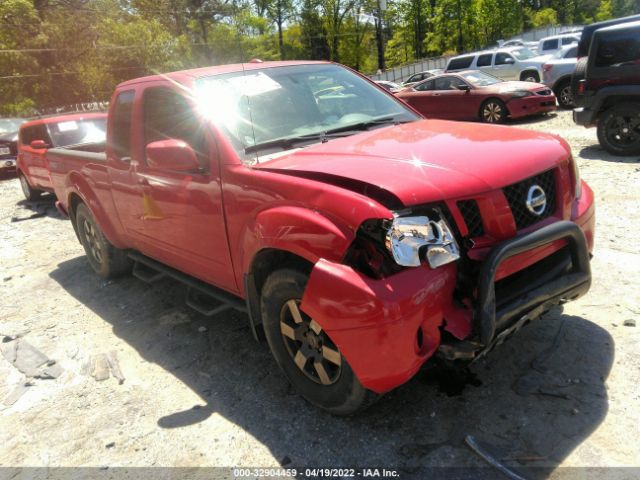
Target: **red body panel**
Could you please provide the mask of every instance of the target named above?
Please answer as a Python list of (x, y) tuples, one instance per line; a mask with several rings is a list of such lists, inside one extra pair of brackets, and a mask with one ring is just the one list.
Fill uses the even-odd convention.
[[(241, 66), (223, 66), (144, 78), (119, 85), (111, 102), (112, 110), (120, 93), (134, 91), (130, 158), (118, 158), (112, 147), (112, 116), (109, 120), (106, 159), (99, 161), (52, 155), (51, 178), (62, 209), (67, 211), (75, 194), (90, 207), (107, 238), (117, 247), (136, 249), (153, 258), (245, 298), (243, 276), (251, 271), (253, 259), (263, 249), (278, 249), (298, 255), (314, 265), (301, 306), (332, 337), (364, 386), (380, 393), (407, 381), (440, 345), (440, 326), (458, 338), (466, 338), (472, 331), (470, 310), (454, 305), (452, 296), (457, 274), (456, 263), (433, 269), (426, 266), (405, 269), (384, 279), (371, 279), (342, 263), (360, 225), (367, 219), (392, 219), (392, 202), (401, 208), (444, 201), (464, 236), (468, 233), (455, 201), (467, 198), (476, 198), (485, 222), (485, 232), (468, 255), (481, 260), (495, 244), (519, 234), (501, 188), (554, 168), (558, 206), (553, 215), (531, 229), (556, 220), (572, 220), (581, 226), (592, 249), (594, 224), (593, 193), (584, 183), (580, 199), (575, 201), (569, 167), (570, 153), (567, 143), (557, 137), (506, 127), (470, 125), (431, 120), (381, 128), (309, 146), (251, 166), (244, 165), (223, 133), (203, 119), (210, 153), (210, 170), (196, 173), (169, 171), (149, 166), (145, 160), (142, 123), (142, 94), (147, 87), (160, 86), (189, 91), (196, 77), (240, 70)], [(504, 277), (540, 260), (560, 247), (553, 243), (514, 257), (503, 264), (498, 276)], [(295, 64), (291, 62), (245, 65), (246, 69)], [(418, 346), (417, 331), (422, 328), (422, 344)]]
[[(50, 175), (50, 171), (49, 160), (47, 156), (48, 148), (36, 149), (32, 148), (31, 145), (22, 143), (22, 133), (18, 140), (18, 145), (17, 168), (27, 179), (30, 185), (36, 189), (54, 192), (54, 189)], [(84, 120), (87, 119), (102, 119), (107, 117), (107, 113), (83, 113), (81, 114), (68, 114), (48, 117), (30, 121), (21, 125), (20, 132), (28, 128), (41, 125), (46, 126), (63, 122)]]

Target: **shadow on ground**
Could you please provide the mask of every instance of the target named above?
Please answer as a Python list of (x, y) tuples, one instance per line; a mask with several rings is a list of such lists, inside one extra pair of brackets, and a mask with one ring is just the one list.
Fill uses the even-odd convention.
[(17, 208), (11, 218), (11, 222), (19, 222), (47, 216), (48, 217), (63, 220), (67, 220), (56, 208), (55, 203), (57, 199), (55, 195), (51, 193), (44, 193), (41, 197), (36, 200), (30, 201), (26, 200), (22, 200), (16, 203)]
[(607, 152), (599, 145), (592, 145), (582, 148), (580, 151), (579, 156), (585, 159), (595, 160), (599, 160), (618, 163), (636, 163), (640, 162), (640, 155), (630, 156), (621, 156), (613, 155)]
[(517, 126), (522, 125), (534, 124), (544, 122), (555, 118), (557, 114), (552, 112), (553, 113), (538, 114), (520, 118), (514, 120), (510, 120), (507, 125)]
[[(183, 287), (169, 280), (147, 285), (129, 276), (107, 285), (90, 270), (83, 256), (62, 263), (49, 275), (78, 300), (112, 325), (115, 334), (130, 344), (147, 361), (161, 366), (199, 395), (203, 401), (191, 409), (157, 417), (159, 427), (169, 429), (204, 422), (214, 411), (240, 426), (268, 448), (284, 466), (382, 466), (398, 468), (405, 478), (423, 478), (425, 467), (450, 466), (476, 468), (487, 465), (463, 443), (466, 435), (472, 435), (506, 464), (520, 470), (527, 469), (526, 478), (544, 478), (603, 421), (608, 405), (605, 383), (613, 361), (614, 344), (610, 334), (586, 318), (564, 315), (559, 308), (527, 327), (472, 368), (477, 386), (468, 385), (460, 394), (448, 397), (434, 373), (421, 372), (405, 385), (387, 395), (367, 411), (354, 418), (336, 418), (312, 407), (295, 394), (278, 370), (265, 344), (255, 343), (242, 313), (223, 314), (211, 320), (183, 307)], [(190, 322), (176, 324), (166, 320), (171, 312), (189, 315)], [(485, 468), (483, 476), (475, 469), (472, 477), (498, 478), (497, 471)], [(206, 334), (197, 330), (206, 325)]]

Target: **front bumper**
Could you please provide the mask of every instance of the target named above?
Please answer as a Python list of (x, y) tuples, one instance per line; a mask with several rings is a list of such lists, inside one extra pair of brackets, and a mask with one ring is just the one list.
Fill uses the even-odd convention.
[(521, 98), (515, 98), (511, 100), (506, 104), (510, 114), (510, 118), (515, 119), (531, 115), (554, 111), (557, 109), (556, 102), (556, 98), (554, 94), (542, 96), (540, 95), (533, 95), (529, 97)]
[[(319, 323), (336, 344), (360, 381), (367, 388), (378, 393), (388, 391), (408, 381), (439, 348), (441, 353), (448, 351), (450, 357), (472, 359), (488, 351), (530, 320), (537, 317), (551, 306), (583, 295), (590, 287), (589, 252), (593, 246), (594, 206), (590, 189), (585, 184), (581, 201), (576, 203), (571, 221), (558, 221), (532, 232), (498, 244), (485, 259), (478, 279), (475, 311), (454, 301), (458, 270), (455, 263), (433, 270), (426, 266), (406, 269), (386, 279), (372, 279), (354, 271), (351, 267), (322, 259), (313, 267), (300, 308)], [(495, 280), (500, 271), (522, 272), (541, 261), (562, 249), (565, 244), (570, 253), (571, 269), (565, 268), (566, 264), (553, 264), (554, 274), (525, 284), (525, 288), (506, 303), (500, 299), (496, 302)], [(447, 330), (449, 339), (456, 338), (454, 344), (442, 345), (441, 332)], [(461, 350), (466, 356), (456, 356)]]
[(596, 121), (595, 120), (595, 112), (589, 108), (581, 107), (573, 109), (573, 120), (576, 124), (588, 127), (595, 125)]
[(5, 171), (10, 171), (12, 172), (16, 170), (16, 159), (14, 158), (0, 158), (0, 171), (7, 172)]

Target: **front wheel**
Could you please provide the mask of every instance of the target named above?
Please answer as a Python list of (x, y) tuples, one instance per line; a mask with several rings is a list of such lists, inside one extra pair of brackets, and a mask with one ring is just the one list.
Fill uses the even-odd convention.
[(90, 265), (97, 274), (105, 278), (113, 278), (129, 271), (133, 262), (129, 259), (126, 251), (114, 247), (104, 236), (88, 207), (82, 203), (77, 207), (75, 214), (75, 219), (77, 231)]
[(640, 154), (640, 103), (631, 103), (629, 104), (620, 104), (609, 109), (600, 116), (597, 129), (598, 139), (603, 148), (608, 152), (615, 155), (627, 156)]
[(492, 123), (497, 124), (505, 122), (507, 117), (507, 109), (505, 105), (501, 100), (497, 99), (490, 99), (484, 102), (480, 110), (480, 116), (482, 121), (486, 123)]
[(331, 413), (339, 415), (349, 415), (366, 407), (375, 399), (376, 395), (362, 386), (339, 349), (319, 324), (300, 309), (300, 304), (308, 278), (306, 274), (292, 269), (277, 270), (269, 276), (262, 290), (261, 303), (263, 323), (266, 338), (272, 353), (277, 363), (298, 393), (311, 403)]
[(40, 197), (43, 192), (37, 189), (32, 188), (24, 174), (20, 171), (18, 174), (21, 188), (24, 196), (26, 200), (31, 201), (36, 200)]

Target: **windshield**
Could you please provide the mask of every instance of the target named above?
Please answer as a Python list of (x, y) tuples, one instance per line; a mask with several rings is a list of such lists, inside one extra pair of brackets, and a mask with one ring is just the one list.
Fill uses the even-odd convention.
[(527, 48), (523, 47), (524, 48), (517, 49), (511, 52), (518, 60), (526, 60), (532, 58), (536, 56), (536, 54)]
[(342, 136), (364, 129), (392, 123), (398, 123), (416, 120), (418, 116), (389, 94), (383, 92), (367, 81), (344, 68), (336, 65), (324, 64), (265, 68), (201, 78), (197, 83), (196, 94), (201, 113), (226, 131), (232, 143), (243, 160), (254, 161), (259, 152), (265, 149), (285, 149), (293, 147), (293, 139), (305, 140), (309, 143), (326, 140), (325, 133), (340, 131)]
[(106, 118), (96, 118), (92, 119), (83, 119), (71, 120), (49, 124), (48, 127), (52, 142), (55, 147), (62, 147), (83, 144), (104, 142), (106, 139)]
[(22, 119), (18, 119), (6, 118), (4, 119), (0, 119), (0, 135), (3, 134), (17, 132), (21, 124), (26, 121)]
[(501, 82), (502, 80), (482, 72), (476, 71), (468, 72), (461, 75), (464, 79), (475, 86), (481, 87), (495, 84)]

